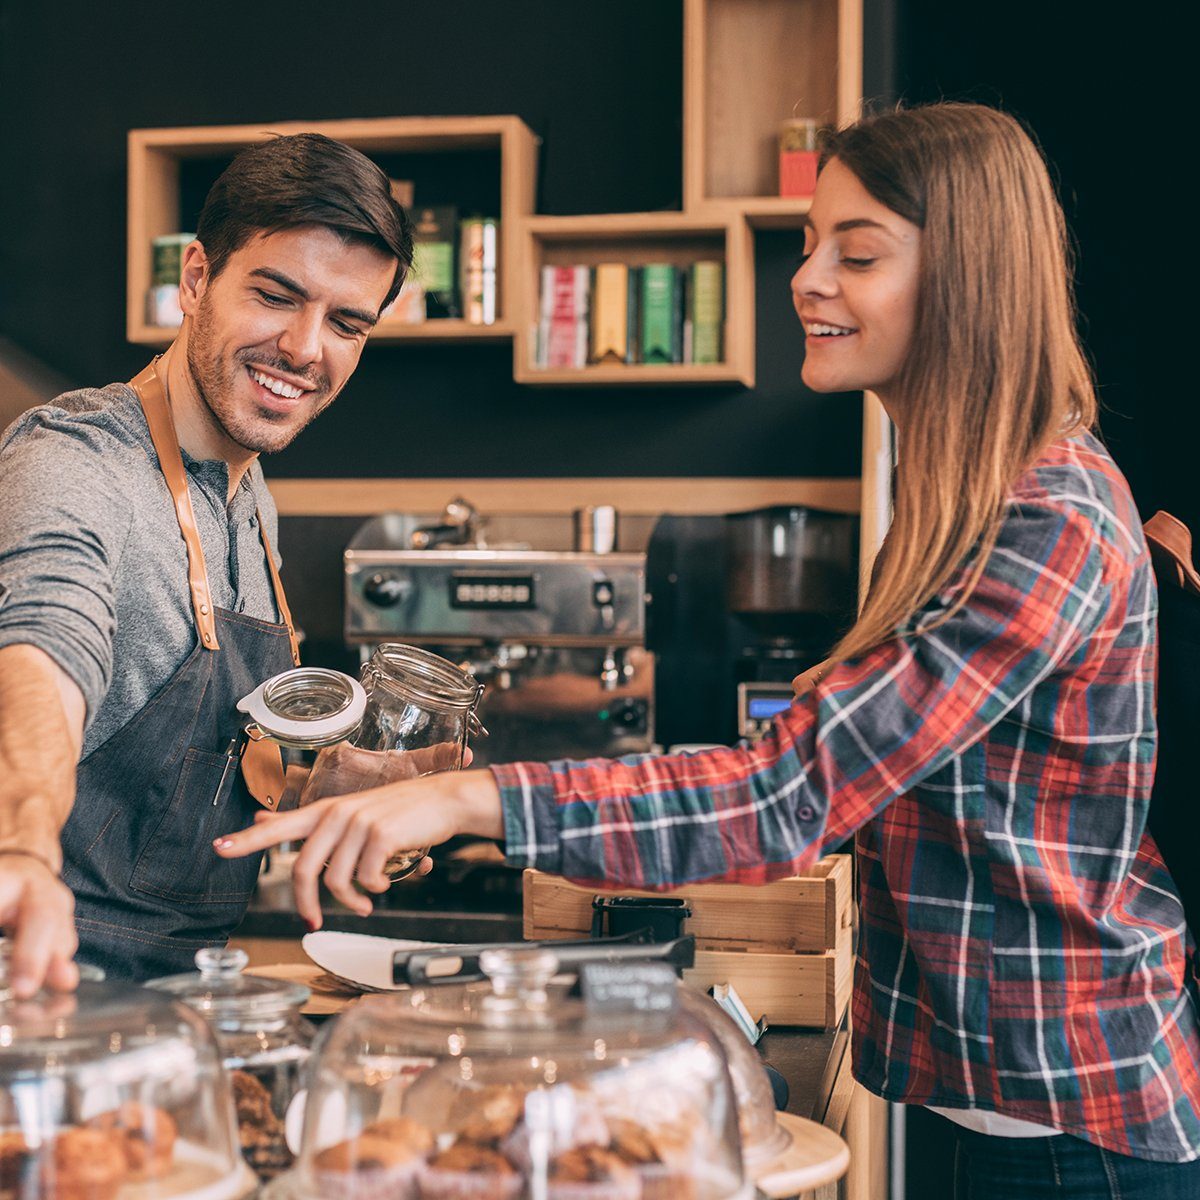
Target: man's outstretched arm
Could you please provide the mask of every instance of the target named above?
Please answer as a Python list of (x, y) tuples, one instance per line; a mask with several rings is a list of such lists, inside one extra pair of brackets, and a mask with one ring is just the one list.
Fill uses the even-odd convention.
[(16, 644), (0, 648), (0, 921), (12, 940), (11, 983), (18, 997), (29, 997), (45, 982), (57, 988), (72, 988), (78, 980), (73, 958), (78, 944), (73, 920), (74, 898), (60, 880), (61, 858), (60, 834), (74, 803), (76, 774), (86, 713), (84, 697), (76, 683), (43, 651), (31, 645)]

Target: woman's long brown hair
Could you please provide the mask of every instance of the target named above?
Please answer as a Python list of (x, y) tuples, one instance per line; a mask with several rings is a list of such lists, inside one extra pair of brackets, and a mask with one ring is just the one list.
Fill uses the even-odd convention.
[(859, 619), (833, 651), (833, 662), (854, 657), (890, 639), (971, 560), (971, 570), (948, 611), (962, 607), (977, 584), (1003, 519), (1006, 497), (1019, 474), (1052, 442), (1090, 429), (1097, 419), (1092, 378), (1078, 342), (1066, 225), (1044, 161), (1029, 137), (1014, 118), (984, 106), (946, 103), (873, 115), (830, 137), (823, 161), (835, 157), (852, 171), (872, 197), (922, 229), (916, 321), (912, 344), (894, 392), (902, 426), (895, 480), (894, 517)]

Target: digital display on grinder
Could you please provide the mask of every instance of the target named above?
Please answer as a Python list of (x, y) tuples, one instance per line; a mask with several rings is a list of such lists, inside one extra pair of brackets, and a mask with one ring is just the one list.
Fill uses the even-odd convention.
[(453, 574), (449, 581), (449, 599), (451, 608), (489, 611), (502, 610), (528, 610), (536, 607), (535, 581), (533, 575), (520, 575), (476, 572), (468, 574)]

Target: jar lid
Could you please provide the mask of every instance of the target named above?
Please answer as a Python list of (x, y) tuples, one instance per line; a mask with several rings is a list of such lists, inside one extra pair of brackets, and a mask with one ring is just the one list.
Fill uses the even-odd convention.
[(683, 988), (680, 993), (682, 1007), (708, 1027), (717, 1038), (726, 1054), (737, 1107), (744, 1161), (751, 1169), (771, 1161), (788, 1148), (790, 1135), (777, 1123), (774, 1094), (759, 1052), (729, 1015), (706, 994)]
[(345, 740), (358, 728), (366, 706), (366, 694), (361, 684), (349, 675), (331, 669), (302, 667), (288, 670), (269, 679), (237, 703), (238, 710), (248, 714), (267, 737), (298, 747), (315, 748)]
[(150, 982), (147, 986), (171, 994), (209, 1018), (223, 1021), (246, 1020), (278, 1015), (300, 1007), (309, 999), (311, 993), (307, 987), (296, 983), (243, 973), (248, 963), (248, 956), (244, 950), (213, 947), (198, 950), (195, 960), (198, 971), (161, 978)]

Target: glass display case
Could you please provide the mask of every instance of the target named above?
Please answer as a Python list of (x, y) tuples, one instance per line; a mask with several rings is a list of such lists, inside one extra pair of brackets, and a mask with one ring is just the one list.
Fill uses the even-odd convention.
[(722, 1041), (683, 1004), (672, 970), (662, 964), (584, 966), (581, 996), (572, 994), (570, 980), (556, 979), (554, 954), (536, 949), (487, 951), (480, 960), (487, 982), (421, 988), (405, 995), (365, 997), (322, 1032), (315, 1051), (297, 1163), (265, 1189), (266, 1198), (339, 1196), (351, 1200), (515, 1200), (517, 1196), (562, 1200), (741, 1200), (754, 1194), (743, 1170), (737, 1107)]
[(84, 981), (74, 993), (43, 991), (28, 1000), (17, 999), (9, 988), (7, 947), (0, 942), (0, 1198), (16, 1200), (232, 1200), (252, 1195), (258, 1184), (239, 1153), (230, 1088), (212, 1032), (197, 1014), (160, 993), (124, 984)]

